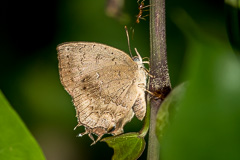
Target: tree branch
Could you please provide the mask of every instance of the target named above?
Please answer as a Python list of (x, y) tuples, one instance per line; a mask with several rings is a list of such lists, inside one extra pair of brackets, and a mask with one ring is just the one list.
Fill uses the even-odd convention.
[(150, 0), (150, 74), (155, 77), (150, 79), (149, 90), (154, 93), (161, 96), (161, 98), (152, 97), (150, 102), (151, 106), (151, 110), (149, 134), (148, 153), (147, 160), (159, 160), (159, 156), (160, 146), (155, 132), (156, 122), (156, 118), (157, 112), (163, 100), (170, 91), (171, 87), (169, 75), (167, 62), (166, 41), (166, 35), (165, 12), (165, 0)]

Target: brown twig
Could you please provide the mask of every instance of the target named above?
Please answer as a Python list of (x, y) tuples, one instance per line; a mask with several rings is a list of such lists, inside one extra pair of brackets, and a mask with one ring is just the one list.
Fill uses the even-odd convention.
[(160, 146), (155, 132), (156, 122), (156, 118), (158, 110), (164, 98), (170, 92), (171, 88), (167, 62), (166, 41), (166, 35), (165, 12), (165, 0), (150, 0), (150, 57), (150, 74), (155, 77), (150, 79), (149, 88), (150, 91), (157, 94), (157, 95), (161, 95), (160, 98), (155, 97), (151, 98), (150, 102), (151, 106), (150, 126), (149, 131), (148, 155), (147, 160), (159, 160), (159, 152)]

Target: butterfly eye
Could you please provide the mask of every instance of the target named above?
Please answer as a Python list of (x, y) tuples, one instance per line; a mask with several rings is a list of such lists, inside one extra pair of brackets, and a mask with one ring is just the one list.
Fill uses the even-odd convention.
[(136, 55), (134, 58), (133, 56), (133, 61), (136, 61), (134, 62), (139, 61), (140, 61), (138, 57)]

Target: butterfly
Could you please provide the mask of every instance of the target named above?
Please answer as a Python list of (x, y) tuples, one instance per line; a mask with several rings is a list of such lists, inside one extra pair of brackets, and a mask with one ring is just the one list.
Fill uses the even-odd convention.
[[(85, 132), (79, 134), (80, 137), (86, 134), (92, 139), (94, 144), (101, 139), (103, 135), (107, 134), (118, 135), (123, 133), (123, 128), (127, 122), (131, 121), (134, 115), (140, 120), (144, 118), (146, 111), (146, 106), (145, 95), (147, 75), (143, 63), (142, 59), (136, 49), (135, 50), (138, 55), (132, 58), (124, 52), (118, 49), (102, 44), (90, 42), (69, 42), (58, 45), (57, 49), (58, 53), (60, 80), (66, 91), (71, 95), (76, 111), (76, 115), (78, 122), (78, 124), (75, 129), (80, 126), (85, 126)], [(92, 134), (94, 134), (98, 136), (97, 140), (95, 140)]]

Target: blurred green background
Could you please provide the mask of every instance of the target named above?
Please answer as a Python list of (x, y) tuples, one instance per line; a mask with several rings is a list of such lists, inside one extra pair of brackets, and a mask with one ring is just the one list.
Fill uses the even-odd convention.
[[(91, 141), (87, 136), (80, 138), (76, 138), (77, 133), (85, 131), (82, 127), (74, 131), (73, 130), (77, 123), (75, 115), (75, 110), (70, 97), (60, 83), (58, 72), (58, 66), (56, 48), (57, 45), (63, 42), (76, 41), (86, 41), (97, 42), (109, 45), (124, 51), (128, 53), (128, 48), (124, 25), (129, 27), (134, 27), (134, 39), (131, 38), (131, 46), (137, 48), (142, 57), (149, 56), (149, 16), (146, 21), (142, 20), (139, 24), (134, 24), (138, 10), (137, 0), (125, 1), (122, 12), (113, 17), (106, 13), (106, 7), (109, 1), (101, 0), (65, 0), (19, 1), (13, 0), (11, 1), (4, 1), (1, 5), (1, 23), (0, 27), (1, 69), (0, 87), (6, 97), (27, 126), (40, 145), (47, 159), (51, 160), (82, 159), (86, 160), (91, 159), (110, 159), (113, 153), (112, 149), (108, 147), (106, 143), (100, 142), (90, 147)], [(172, 87), (174, 87), (186, 79), (185, 74), (185, 67), (192, 59), (185, 56), (186, 50), (188, 44), (183, 33), (176, 24), (175, 19), (187, 25), (188, 22), (175, 14), (179, 8), (185, 10), (188, 14), (197, 24), (201, 30), (214, 37), (224, 44), (229, 42), (226, 26), (225, 7), (223, 1), (206, 0), (184, 0), (180, 1), (176, 0), (166, 1), (167, 45), (168, 61)], [(134, 131), (138, 131), (141, 127), (141, 123), (135, 119), (125, 127), (125, 132)], [(140, 159), (146, 159), (146, 153), (145, 151)], [(147, 0), (144, 4), (148, 4)], [(145, 12), (146, 15), (150, 13)]]

